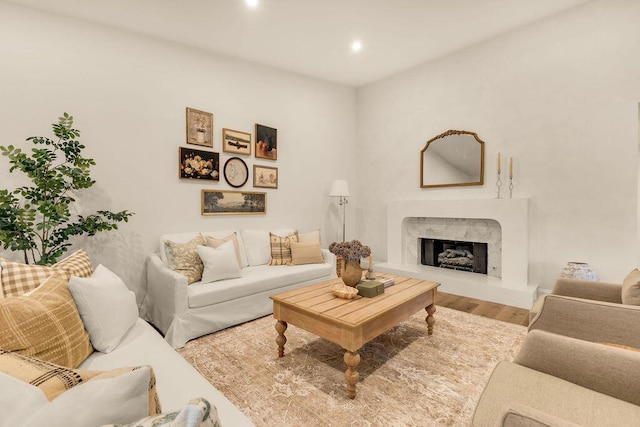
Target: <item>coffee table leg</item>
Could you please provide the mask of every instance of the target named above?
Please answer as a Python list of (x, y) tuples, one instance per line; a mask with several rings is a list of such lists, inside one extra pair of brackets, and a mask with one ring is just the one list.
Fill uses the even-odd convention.
[(427, 313), (426, 322), (428, 326), (428, 335), (432, 335), (433, 333), (433, 327), (435, 323), (435, 319), (433, 315), (435, 313), (436, 309), (436, 308), (435, 304), (431, 304), (424, 309), (428, 312)]
[(360, 356), (358, 352), (346, 351), (344, 355), (344, 361), (347, 365), (347, 369), (345, 373), (345, 378), (347, 382), (347, 394), (349, 398), (354, 399), (356, 395), (356, 386), (359, 380), (359, 374), (356, 368), (360, 362)]
[(276, 340), (277, 345), (278, 343), (278, 356), (283, 358), (284, 354), (284, 346), (287, 340), (284, 334), (287, 328), (287, 323), (283, 321), (278, 320), (275, 326), (275, 328), (278, 333)]

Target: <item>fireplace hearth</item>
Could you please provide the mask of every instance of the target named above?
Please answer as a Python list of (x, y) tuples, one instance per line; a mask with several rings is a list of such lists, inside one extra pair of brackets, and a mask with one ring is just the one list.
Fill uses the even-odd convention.
[(425, 238), (420, 238), (420, 259), (422, 265), (432, 266), (442, 268), (472, 272), (482, 274), (487, 274), (487, 243), (448, 240)]

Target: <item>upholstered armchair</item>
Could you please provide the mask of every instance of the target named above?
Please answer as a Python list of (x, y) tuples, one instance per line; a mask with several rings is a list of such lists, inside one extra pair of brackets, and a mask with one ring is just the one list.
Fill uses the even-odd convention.
[(541, 330), (593, 342), (604, 342), (624, 345), (640, 348), (640, 333), (635, 325), (640, 324), (640, 298), (636, 297), (640, 289), (640, 271), (634, 269), (621, 284), (605, 283), (563, 278), (558, 279), (551, 294), (543, 296), (537, 300), (531, 311), (529, 330)]

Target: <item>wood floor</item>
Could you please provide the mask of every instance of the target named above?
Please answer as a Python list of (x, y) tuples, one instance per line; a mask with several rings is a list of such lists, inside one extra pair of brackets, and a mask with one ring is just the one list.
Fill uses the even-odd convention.
[(441, 292), (437, 292), (436, 305), (482, 316), (498, 320), (520, 325), (528, 326), (529, 316), (529, 310), (466, 297), (459, 296)]

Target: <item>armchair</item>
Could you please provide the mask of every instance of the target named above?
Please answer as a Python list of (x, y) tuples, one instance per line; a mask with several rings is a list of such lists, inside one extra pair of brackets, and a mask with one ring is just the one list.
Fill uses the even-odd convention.
[(471, 424), (478, 427), (491, 426), (601, 426), (605, 425), (626, 426), (637, 426), (640, 419), (640, 352), (633, 351), (558, 335), (534, 329), (528, 335), (519, 353), (513, 362), (502, 362), (496, 366), (477, 404)]

